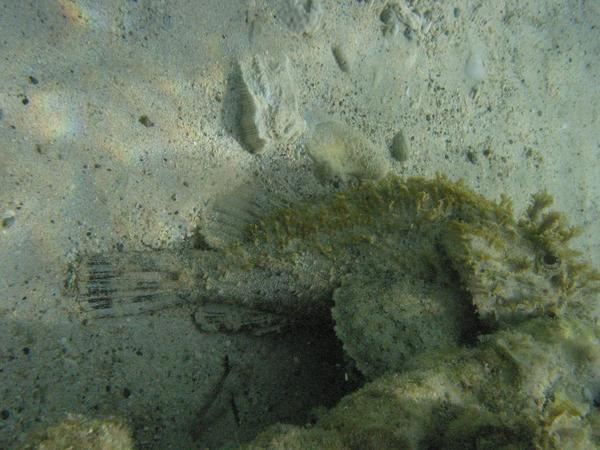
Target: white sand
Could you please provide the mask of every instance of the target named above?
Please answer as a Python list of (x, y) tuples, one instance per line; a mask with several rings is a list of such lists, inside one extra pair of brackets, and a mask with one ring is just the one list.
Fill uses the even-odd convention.
[[(423, 1), (322, 1), (322, 16), (309, 37), (298, 33), (277, 0), (124, 1), (67, 0), (26, 2), (4, 0), (0, 2), (0, 217), (4, 224), (0, 231), (0, 447), (13, 447), (32, 426), (56, 422), (68, 411), (94, 416), (111, 413), (126, 417), (133, 425), (141, 448), (191, 448), (190, 430), (196, 426), (198, 413), (223, 370), (224, 354), (232, 360), (232, 373), (197, 444), (212, 446), (251, 437), (267, 422), (294, 418), (295, 408), (309, 408), (298, 395), (314, 396), (316, 380), (305, 380), (312, 347), (296, 340), (201, 334), (192, 325), (189, 308), (176, 308), (150, 316), (82, 322), (71, 299), (61, 293), (66, 264), (77, 254), (103, 252), (119, 247), (130, 250), (176, 246), (189, 236), (211, 201), (243, 189), (248, 180), (262, 180), (274, 190), (324, 191), (300, 141), (253, 156), (240, 144), (238, 126), (239, 88), (234, 81), (237, 61), (257, 53), (289, 57), (297, 87), (300, 113), (347, 123), (380, 147), (387, 147), (400, 129), (409, 144), (408, 160), (392, 169), (402, 175), (432, 175), (439, 171), (453, 179), (462, 178), (477, 191), (497, 199), (502, 191), (512, 196), (517, 213), (523, 210), (531, 193), (546, 188), (555, 198), (555, 208), (566, 213), (573, 224), (585, 227), (577, 245), (598, 264), (600, 260), (599, 232), (600, 92), (600, 3), (592, 0)], [(399, 4), (406, 23), (384, 36), (380, 15), (386, 3)], [(332, 46), (341, 49), (343, 72), (333, 56)], [(150, 128), (139, 122), (143, 115), (154, 124)]]

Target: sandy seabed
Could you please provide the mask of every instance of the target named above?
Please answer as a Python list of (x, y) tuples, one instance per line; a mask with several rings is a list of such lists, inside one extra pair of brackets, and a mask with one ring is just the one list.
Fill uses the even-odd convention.
[[(493, 199), (508, 193), (517, 213), (523, 211), (531, 193), (546, 189), (573, 224), (584, 228), (576, 246), (596, 263), (600, 263), (599, 208), (600, 3), (591, 0), (537, 1), (322, 0), (313, 15), (302, 16), (302, 2), (267, 0), (90, 1), (70, 0), (20, 2), (0, 0), (0, 325), (0, 447), (13, 448), (34, 427), (57, 422), (68, 412), (94, 417), (112, 414), (128, 419), (140, 448), (211, 448), (250, 439), (265, 426), (276, 421), (306, 422), (311, 407), (334, 402), (343, 390), (335, 380), (318, 381), (323, 349), (315, 338), (281, 335), (255, 336), (200, 333), (190, 319), (191, 309), (183, 306), (145, 315), (93, 320), (82, 316), (74, 299), (63, 292), (66, 267), (79, 254), (170, 248), (187, 240), (223, 198), (236, 198), (249, 184), (301, 196), (330, 189), (329, 182), (317, 177), (304, 145), (316, 120), (342, 121), (378, 148), (388, 151), (400, 131), (404, 138), (403, 161), (391, 160), (390, 170), (402, 176), (444, 174), (452, 179), (463, 178), (471, 188)], [(252, 57), (288, 60), (299, 133), (276, 134), (260, 154), (252, 153), (240, 124), (244, 68)], [(208, 412), (205, 408), (224, 370), (225, 357), (231, 372)]]

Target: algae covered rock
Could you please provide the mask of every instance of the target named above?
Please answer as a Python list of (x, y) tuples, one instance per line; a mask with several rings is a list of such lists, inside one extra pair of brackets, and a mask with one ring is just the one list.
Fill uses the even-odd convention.
[(305, 448), (328, 448), (321, 445), (321, 436), (327, 436), (330, 442), (342, 442), (335, 448), (420, 449), (440, 448), (449, 449), (583, 449), (599, 448), (600, 436), (597, 430), (599, 411), (593, 397), (600, 394), (600, 328), (577, 320), (540, 318), (527, 321), (519, 325), (485, 337), (477, 347), (430, 352), (413, 361), (411, 367), (404, 372), (385, 375), (344, 398), (315, 425), (310, 427), (276, 426), (265, 431), (247, 448), (264, 448), (273, 449), (294, 448), (294, 442), (302, 442)]
[(66, 449), (79, 450), (133, 450), (135, 446), (129, 429), (121, 420), (115, 418), (93, 419), (78, 415), (71, 415), (56, 425), (30, 433), (20, 450), (62, 450)]

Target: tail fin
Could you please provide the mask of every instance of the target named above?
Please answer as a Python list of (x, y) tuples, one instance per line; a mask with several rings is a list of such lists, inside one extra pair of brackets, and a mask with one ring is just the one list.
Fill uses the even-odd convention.
[(65, 284), (66, 289), (77, 297), (82, 311), (88, 317), (96, 318), (132, 315), (168, 308), (185, 302), (189, 296), (192, 286), (191, 277), (185, 272), (181, 259), (171, 252), (162, 251), (158, 252), (116, 253), (94, 255), (83, 258), (70, 268)]

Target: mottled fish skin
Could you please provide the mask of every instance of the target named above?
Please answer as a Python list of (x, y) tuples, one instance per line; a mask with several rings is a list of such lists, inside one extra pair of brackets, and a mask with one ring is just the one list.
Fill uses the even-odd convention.
[(465, 289), (464, 302), (472, 302), (484, 320), (496, 322), (534, 315), (558, 312), (574, 291), (589, 278), (588, 269), (565, 244), (576, 232), (566, 226), (560, 214), (540, 212), (550, 203), (547, 196), (536, 196), (527, 217), (516, 222), (509, 201), (492, 202), (468, 189), (462, 182), (452, 182), (441, 176), (433, 179), (388, 177), (381, 180), (363, 183), (315, 201), (282, 208), (245, 227), (242, 239), (224, 249), (163, 251), (128, 254), (120, 253), (82, 258), (76, 267), (70, 284), (79, 295), (83, 307), (89, 315), (108, 316), (139, 313), (171, 306), (184, 302), (221, 302), (293, 317), (317, 317), (330, 310), (332, 293), (342, 282), (359, 273), (384, 281), (400, 274), (444, 286)]

